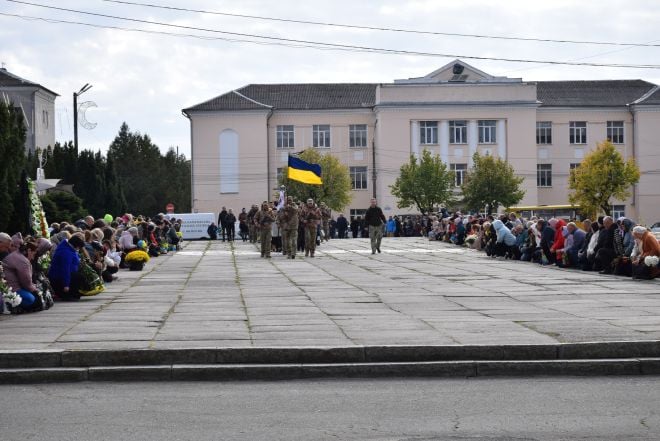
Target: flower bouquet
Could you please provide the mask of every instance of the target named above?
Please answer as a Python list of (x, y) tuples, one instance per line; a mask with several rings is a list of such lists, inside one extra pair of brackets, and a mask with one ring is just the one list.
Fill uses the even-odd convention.
[(47, 274), (50, 267), (51, 262), (51, 258), (50, 254), (46, 253), (46, 254), (40, 257), (39, 256), (38, 262), (39, 266), (44, 274)]
[(150, 259), (149, 255), (145, 251), (139, 250), (135, 250), (128, 253), (125, 258), (125, 262), (129, 265), (129, 269), (132, 271), (141, 271), (143, 268), (145, 263), (149, 261)]
[(83, 296), (93, 296), (103, 292), (105, 288), (99, 274), (94, 269), (85, 257), (81, 257), (79, 269), (80, 283), (79, 293)]
[(469, 234), (465, 239), (465, 241), (466, 245), (470, 246), (474, 244), (478, 238), (477, 234)]
[(644, 264), (647, 266), (651, 267), (655, 267), (659, 265), (658, 264), (660, 260), (658, 256), (646, 256), (644, 260)]
[(49, 234), (48, 225), (41, 201), (38, 194), (35, 182), (28, 178), (28, 183), (30, 206), (30, 216), (32, 228), (35, 237), (49, 238)]
[(10, 314), (13, 312), (13, 308), (18, 307), (22, 301), (22, 297), (18, 293), (14, 292), (12, 288), (8, 286), (4, 278), (1, 266), (0, 267), (0, 296), (4, 305), (3, 314)]

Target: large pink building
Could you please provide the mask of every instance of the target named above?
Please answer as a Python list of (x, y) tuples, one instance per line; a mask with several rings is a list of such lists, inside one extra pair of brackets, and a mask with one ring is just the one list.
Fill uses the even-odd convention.
[(314, 148), (338, 157), (350, 169), (353, 186), (353, 199), (344, 214), (356, 214), (368, 207), (369, 199), (375, 195), (386, 214), (403, 213), (388, 190), (411, 153), (418, 154), (427, 149), (439, 155), (456, 173), (456, 185), (460, 183), (475, 151), (505, 158), (524, 179), (525, 198), (520, 205), (554, 205), (567, 203), (569, 171), (600, 141), (610, 139), (626, 158), (634, 157), (641, 168), (641, 178), (627, 201), (615, 201), (615, 215), (624, 215), (645, 223), (660, 221), (660, 87), (642, 80), (573, 81), (544, 82), (492, 76), (458, 60), (423, 77), (400, 80), (385, 84), (251, 84), (183, 110), (191, 122), (191, 132), (193, 211), (216, 213), (221, 205), (238, 209), (271, 197), (277, 185), (278, 174), (285, 170), (289, 153)]

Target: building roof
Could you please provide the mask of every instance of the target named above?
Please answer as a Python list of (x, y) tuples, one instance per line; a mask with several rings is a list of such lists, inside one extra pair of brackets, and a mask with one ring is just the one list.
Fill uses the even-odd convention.
[(635, 104), (650, 105), (660, 105), (660, 86), (657, 86), (651, 90), (644, 96), (635, 102)]
[[(319, 110), (369, 108), (375, 106), (376, 83), (331, 83), (329, 84), (251, 84), (190, 107), (183, 111), (226, 111), (267, 109), (288, 110)], [(641, 80), (596, 80), (592, 81), (537, 81), (537, 98), (542, 107), (618, 107), (633, 103), (652, 91), (656, 86), (649, 82)], [(643, 104), (660, 104), (660, 90), (643, 99)]]
[(11, 73), (5, 68), (0, 68), (0, 87), (28, 87), (33, 88), (35, 87), (40, 88), (56, 96), (60, 96), (58, 94), (37, 83), (32, 82), (24, 79), (16, 75)]
[(656, 85), (642, 80), (596, 80), (592, 81), (537, 81), (537, 98), (542, 107), (549, 106), (574, 107), (601, 107), (624, 106), (633, 102), (641, 97)]
[(357, 83), (333, 83), (329, 84), (251, 84), (188, 108), (183, 111), (209, 111), (265, 109), (274, 108), (278, 110), (348, 109), (373, 107), (375, 103), (375, 93), (377, 84)]

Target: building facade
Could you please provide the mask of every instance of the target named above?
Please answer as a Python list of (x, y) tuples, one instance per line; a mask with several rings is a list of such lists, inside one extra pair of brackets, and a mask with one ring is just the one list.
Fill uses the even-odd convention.
[(525, 196), (519, 205), (554, 205), (567, 203), (569, 171), (600, 141), (611, 139), (625, 158), (635, 158), (642, 172), (640, 183), (632, 189), (632, 195), (627, 201), (615, 201), (617, 213), (649, 224), (660, 220), (660, 87), (642, 80), (530, 82), (521, 79), (492, 76), (456, 59), (424, 77), (399, 80), (386, 84), (279, 84), (249, 85), (183, 110), (191, 125), (193, 209), (200, 212), (217, 212), (220, 206), (240, 208), (272, 197), (279, 173), (286, 169), (288, 154), (312, 148), (334, 155), (350, 168), (354, 198), (344, 214), (355, 215), (367, 207), (371, 197), (377, 197), (386, 214), (402, 214), (389, 190), (399, 173), (400, 166), (426, 149), (439, 156), (455, 173), (457, 187), (461, 184), (474, 152), (505, 158), (524, 179)]
[(31, 82), (9, 72), (3, 66), (0, 70), (0, 99), (18, 108), (24, 117), (27, 134), (25, 146), (27, 152), (34, 152), (36, 148), (44, 148), (55, 145), (55, 100), (58, 94), (36, 83)]

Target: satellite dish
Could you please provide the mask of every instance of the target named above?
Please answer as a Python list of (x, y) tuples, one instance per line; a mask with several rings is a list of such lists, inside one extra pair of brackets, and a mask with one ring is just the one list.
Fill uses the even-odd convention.
[(90, 130), (94, 129), (98, 124), (90, 122), (86, 119), (86, 111), (91, 107), (98, 107), (96, 103), (92, 101), (85, 101), (87, 102), (80, 103), (78, 107), (78, 118), (80, 125), (86, 129)]

